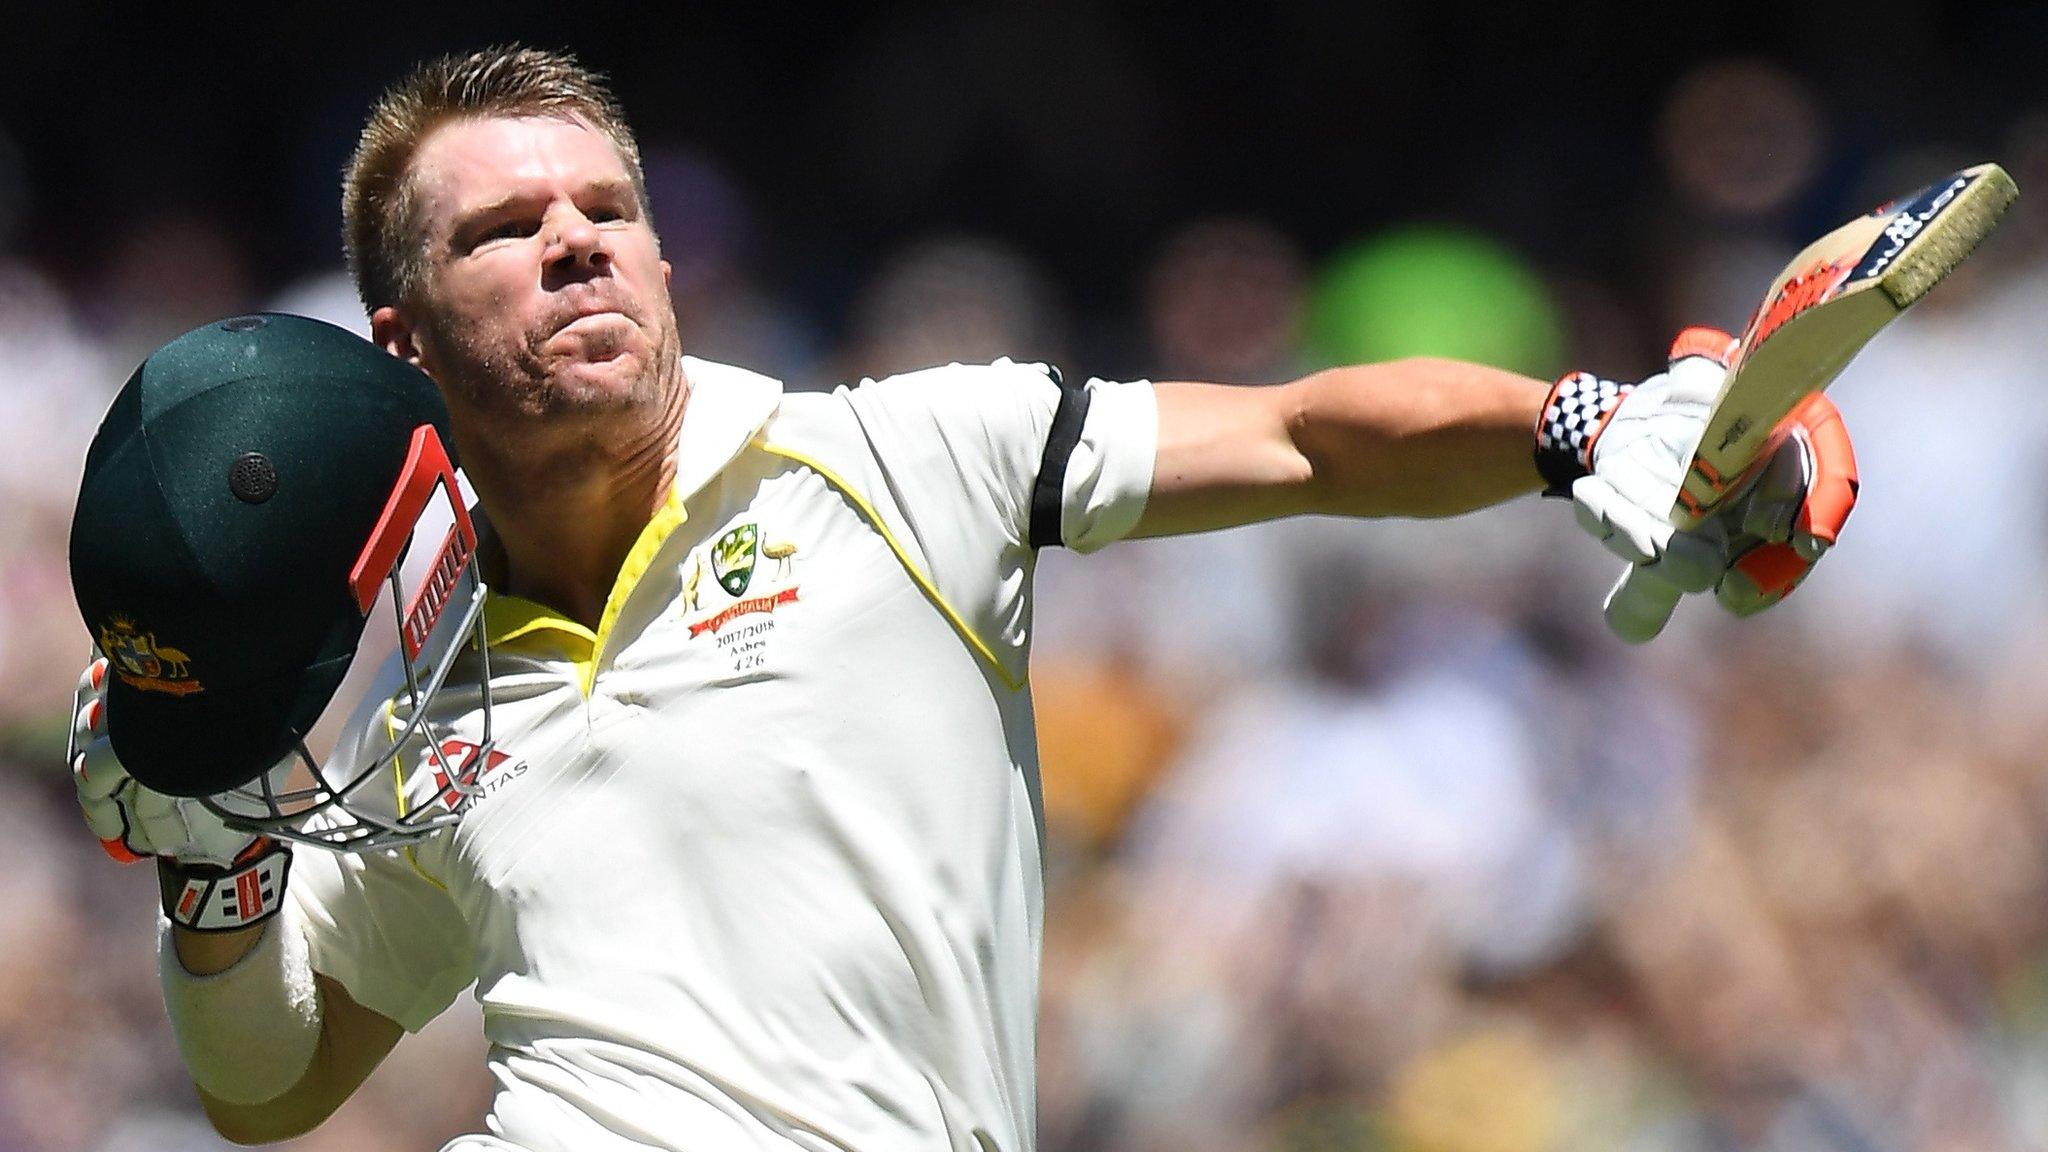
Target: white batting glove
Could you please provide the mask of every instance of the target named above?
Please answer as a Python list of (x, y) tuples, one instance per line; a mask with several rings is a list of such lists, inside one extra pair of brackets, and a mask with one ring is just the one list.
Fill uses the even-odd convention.
[(1741, 493), (1693, 530), (1677, 530), (1668, 518), (1723, 380), (1734, 340), (1712, 329), (1690, 329), (1674, 343), (1667, 371), (1630, 387), (1576, 372), (1558, 382), (1539, 428), (1538, 464), (1558, 495), (1567, 484), (1580, 526), (1629, 564), (1608, 595), (1603, 612), (1610, 629), (1627, 642), (1641, 643), (1660, 633), (1682, 595), (1714, 589), (1723, 608), (1744, 617), (1783, 600), (1831, 544), (1855, 501), (1854, 455), (1837, 413), (1824, 396), (1811, 397), (1779, 426), (1780, 443)]
[(1726, 566), (1724, 525), (1717, 517), (1689, 533), (1674, 529), (1669, 516), (1726, 371), (1705, 356), (1687, 356), (1633, 388), (1619, 403), (1590, 448), (1591, 472), (1571, 485), (1579, 525), (1641, 573), (1682, 592), (1701, 592), (1713, 587)]
[(107, 659), (95, 658), (78, 678), (67, 758), (85, 820), (109, 856), (125, 864), (153, 856), (159, 860), (164, 911), (175, 922), (200, 932), (250, 927), (275, 914), (281, 906), (290, 857), (285, 845), (270, 838), (232, 829), (197, 799), (169, 796), (147, 789), (131, 778), (114, 753), (105, 731)]
[(98, 657), (81, 673), (75, 698), (70, 762), (79, 801), (87, 823), (110, 857), (126, 862), (157, 856), (184, 862), (229, 867), (258, 837), (231, 829), (195, 799), (168, 796), (146, 789), (132, 779), (114, 753), (104, 729), (107, 659)]

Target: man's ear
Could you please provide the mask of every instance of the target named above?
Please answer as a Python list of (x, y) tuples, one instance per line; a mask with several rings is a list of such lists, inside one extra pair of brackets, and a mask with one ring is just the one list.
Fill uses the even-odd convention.
[(666, 259), (660, 260), (660, 265), (665, 289), (672, 290), (672, 266)]
[(413, 325), (397, 307), (386, 305), (373, 311), (370, 317), (372, 341), (392, 354), (418, 367), (423, 367), (420, 350)]

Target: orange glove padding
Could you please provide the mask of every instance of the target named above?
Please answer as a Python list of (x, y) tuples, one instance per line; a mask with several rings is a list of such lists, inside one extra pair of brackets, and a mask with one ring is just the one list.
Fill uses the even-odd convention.
[(1857, 502), (1859, 482), (1853, 445), (1837, 407), (1822, 393), (1811, 394), (1780, 422), (1773, 435), (1777, 445), (1765, 458), (1751, 492), (1742, 498), (1753, 507), (1762, 506), (1755, 497), (1782, 490), (1786, 484), (1803, 484), (1806, 493), (1789, 525), (1744, 519), (1741, 535), (1730, 540), (1732, 565), (1716, 588), (1718, 602), (1738, 616), (1747, 616), (1775, 604), (1793, 591), (1837, 538)]

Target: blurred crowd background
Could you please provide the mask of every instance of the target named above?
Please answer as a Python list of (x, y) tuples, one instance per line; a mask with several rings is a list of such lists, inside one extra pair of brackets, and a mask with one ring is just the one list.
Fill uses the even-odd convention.
[[(2032, 191), (1986, 250), (1860, 358), (1836, 394), (1860, 449), (1864, 499), (1834, 557), (1782, 610), (1740, 626), (1689, 603), (1661, 641), (1629, 650), (1603, 633), (1596, 608), (1613, 569), (1562, 506), (1532, 498), (1448, 523), (1302, 521), (1042, 560), (1035, 664), (1050, 860), (1040, 1051), (1041, 1145), (1048, 1152), (1851, 1152), (1999, 1152), (2048, 1148), (2048, 629), (2037, 592), (2048, 578), (2048, 82), (2048, 6), (1876, 3), (1649, 5), (980, 3), (640, 12), (512, 1), (479, 13), (305, 5), (289, 14), (181, 7), (145, 18), (93, 0), (0, 15), (10, 77), (0, 88), (0, 984), (0, 1152), (215, 1149), (170, 1045), (154, 980), (151, 877), (102, 858), (75, 814), (61, 754), (70, 683), (88, 644), (68, 597), (64, 542), (84, 446), (114, 390), (150, 348), (195, 324), (263, 306), (364, 326), (339, 262), (337, 174), (370, 96), (413, 58), (505, 38), (573, 48), (613, 75), (639, 133), (689, 349), (816, 387), (952, 360), (1045, 358), (1078, 375), (1273, 382), (1325, 364), (1434, 352), (1550, 375), (1574, 367), (1635, 379), (1686, 323), (1739, 327), (1777, 265), (1839, 220), (1968, 163), (1998, 158)], [(401, 1048), (350, 1106), (295, 1149), (414, 1152), (477, 1125), (489, 1093), (467, 1001)]]

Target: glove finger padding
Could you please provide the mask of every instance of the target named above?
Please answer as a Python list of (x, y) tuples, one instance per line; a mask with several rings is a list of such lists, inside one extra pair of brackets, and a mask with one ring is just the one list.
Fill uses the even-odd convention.
[(1812, 470), (1805, 501), (1801, 504), (1792, 543), (1814, 560), (1835, 543), (1858, 499), (1860, 481), (1852, 442), (1837, 407), (1822, 394), (1814, 394), (1787, 418), (1795, 424), (1789, 433), (1799, 438), (1806, 448), (1806, 457)]
[(1575, 481), (1572, 488), (1575, 516), (1582, 530), (1598, 539), (1607, 550), (1631, 564), (1647, 563), (1659, 556), (1674, 529), (1667, 521), (1645, 515), (1640, 508), (1623, 496), (1604, 477), (1586, 476)]
[[(129, 779), (125, 769), (112, 751), (110, 742), (106, 737), (95, 735), (88, 731), (86, 739), (76, 748), (71, 765), (76, 789), (81, 803), (108, 799)], [(88, 711), (99, 706), (89, 704)]]
[(142, 854), (128, 841), (130, 827), (117, 796), (122, 788), (132, 784), (109, 752), (95, 764), (93, 752), (104, 752), (106, 741), (96, 740), (79, 758), (82, 769), (74, 771), (79, 804), (89, 827), (111, 856), (123, 862), (139, 859)]
[(1704, 525), (1693, 531), (1679, 531), (1665, 517), (1654, 513), (1614, 488), (1605, 478), (1596, 475), (1582, 478), (1573, 485), (1574, 510), (1582, 528), (1602, 541), (1608, 550), (1633, 565), (1651, 569), (1659, 580), (1683, 592), (1699, 592), (1712, 587), (1725, 568), (1722, 531), (1715, 525)]
[(1629, 644), (1642, 644), (1660, 634), (1684, 594), (1702, 592), (1724, 580), (1725, 550), (1713, 525), (1706, 525), (1698, 530), (1673, 532), (1662, 555), (1652, 563), (1634, 564), (1624, 570), (1603, 603), (1603, 616), (1611, 632)]
[(128, 821), (127, 843), (141, 853), (174, 859), (181, 864), (201, 863), (221, 867), (230, 866), (258, 836), (230, 828), (198, 799), (169, 796), (149, 790), (131, 780), (115, 797)]
[(96, 655), (81, 673), (74, 693), (74, 709), (67, 754), (81, 810), (89, 827), (110, 859), (129, 864), (148, 855), (131, 840), (132, 826), (117, 796), (122, 788), (132, 783), (103, 732), (105, 716), (105, 689), (108, 670), (108, 660)]
[[(1726, 362), (1689, 349), (1683, 335), (1672, 349), (1665, 377), (1668, 381), (1666, 403), (1694, 406), (1700, 409), (1710, 409), (1718, 397), (1727, 375)], [(1698, 435), (1697, 431), (1683, 452), (1688, 462), (1697, 445)]]
[(1660, 578), (1647, 566), (1631, 566), (1623, 571), (1603, 602), (1603, 617), (1611, 632), (1626, 643), (1641, 644), (1657, 636), (1668, 622), (1684, 592), (1676, 586)]
[(132, 782), (123, 795), (134, 831), (130, 838), (150, 847), (155, 855), (172, 856), (182, 863), (199, 863), (228, 868), (255, 837), (228, 828), (196, 800), (162, 795)]
[(80, 807), (87, 824), (109, 857), (126, 864), (154, 855), (226, 867), (257, 838), (229, 828), (197, 799), (166, 796), (143, 787), (132, 779), (116, 755), (105, 731), (107, 661), (100, 657), (91, 662), (79, 678), (70, 741), (70, 765)]
[(1739, 513), (1735, 530), (1738, 537), (1753, 537), (1768, 543), (1784, 543), (1789, 541), (1807, 489), (1808, 466), (1803, 442), (1797, 436), (1787, 436), (1770, 455), (1747, 492), (1739, 502)]
[(1717, 601), (1732, 614), (1745, 618), (1780, 602), (1797, 587), (1836, 540), (1858, 498), (1858, 477), (1853, 447), (1837, 408), (1822, 394), (1811, 395), (1779, 425), (1781, 443), (1758, 476), (1756, 490), (1744, 496), (1740, 512), (1743, 536), (1735, 550), (1736, 558), (1715, 589)]

